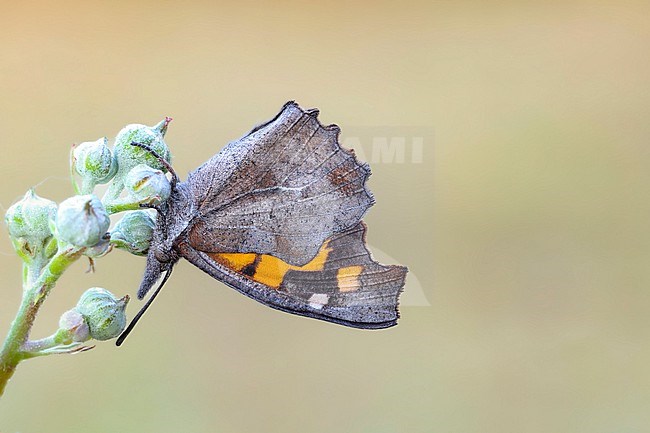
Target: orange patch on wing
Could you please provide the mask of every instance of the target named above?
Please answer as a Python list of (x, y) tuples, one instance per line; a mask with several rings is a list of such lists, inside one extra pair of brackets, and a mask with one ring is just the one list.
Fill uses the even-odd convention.
[(251, 264), (255, 261), (257, 254), (251, 253), (215, 253), (210, 255), (214, 260), (223, 265), (238, 272), (240, 272), (247, 266)]
[(340, 292), (347, 292), (356, 290), (360, 288), (359, 276), (363, 270), (363, 266), (355, 265), (338, 269), (337, 276), (338, 287)]
[(271, 255), (262, 255), (260, 261), (252, 278), (256, 281), (271, 287), (278, 288), (282, 282), (286, 273), (290, 270), (307, 271), (317, 271), (322, 270), (327, 259), (328, 255), (331, 250), (328, 246), (329, 241), (326, 241), (321, 247), (317, 255), (309, 262), (302, 266), (297, 266), (291, 265)]
[[(250, 278), (264, 285), (278, 289), (286, 274), (289, 270), (306, 271), (319, 271), (323, 269), (329, 253), (332, 249), (328, 247), (329, 240), (324, 242), (316, 256), (309, 262), (302, 266), (295, 266), (287, 263), (282, 260), (270, 255), (260, 255), (260, 259), (255, 269), (255, 273)], [(217, 253), (209, 255), (216, 260), (216, 261), (240, 273), (247, 266), (252, 264), (258, 255), (253, 253)]]

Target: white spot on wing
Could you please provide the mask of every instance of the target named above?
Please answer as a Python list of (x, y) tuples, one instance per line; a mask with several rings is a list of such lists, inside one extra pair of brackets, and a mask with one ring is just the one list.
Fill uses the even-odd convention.
[(314, 294), (309, 298), (308, 303), (309, 301), (309, 306), (316, 309), (322, 309), (324, 305), (328, 304), (329, 296), (326, 294)]

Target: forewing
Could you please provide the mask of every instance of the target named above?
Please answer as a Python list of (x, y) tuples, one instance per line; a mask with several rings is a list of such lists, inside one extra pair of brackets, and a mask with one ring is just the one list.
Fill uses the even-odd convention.
[(385, 266), (374, 261), (365, 246), (365, 226), (360, 223), (352, 229), (332, 236), (323, 243), (314, 258), (302, 266), (291, 265), (271, 255), (233, 253), (215, 253), (196, 250), (187, 242), (180, 244), (181, 254), (192, 263), (212, 276), (250, 297), (273, 308), (292, 313), (359, 328), (385, 328), (395, 325), (399, 316), (398, 309), (398, 299), (404, 285), (407, 268), (400, 266)]
[(188, 180), (193, 196), (197, 198), (198, 215), (192, 223), (189, 239), (192, 248), (206, 252), (248, 253), (271, 254), (293, 265), (303, 265), (313, 258), (324, 241), (335, 233), (344, 231), (356, 225), (373, 202), (372, 196), (365, 186), (365, 182), (370, 173), (369, 167), (357, 161), (352, 151), (342, 149), (338, 142), (339, 128), (334, 125), (325, 127), (317, 119), (317, 110), (305, 111), (291, 101), (285, 105), (278, 116), (241, 139), (230, 144), (189, 176)]

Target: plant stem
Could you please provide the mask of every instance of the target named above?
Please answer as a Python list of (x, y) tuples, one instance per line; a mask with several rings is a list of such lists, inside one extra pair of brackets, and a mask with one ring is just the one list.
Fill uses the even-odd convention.
[(23, 351), (33, 353), (41, 351), (55, 347), (60, 345), (56, 338), (56, 333), (48, 337), (36, 340), (29, 340), (24, 343), (22, 347)]
[(119, 197), (124, 188), (123, 182), (120, 177), (116, 176), (110, 184), (101, 201), (105, 204), (111, 202), (116, 201)]
[(138, 210), (142, 209), (139, 203), (135, 202), (122, 202), (116, 201), (114, 202), (109, 202), (105, 204), (105, 208), (107, 212), (111, 215), (117, 213), (132, 210)]
[(23, 335), (27, 335), (33, 322), (29, 322), (28, 317), (30, 316), (29, 311), (32, 301), (24, 290), (22, 300), (17, 314), (12, 324), (0, 354), (0, 397), (3, 393), (7, 383), (13, 375), (18, 364), (21, 360), (19, 350), (22, 341)]
[(58, 279), (67, 268), (83, 254), (83, 248), (69, 248), (55, 254), (44, 267), (39, 261), (34, 261), (29, 266), (21, 303), (18, 311), (13, 321), (0, 353), (0, 396), (2, 395), (7, 383), (12, 376), (19, 362), (30, 356), (22, 349), (27, 340), (38, 311), (41, 305)]

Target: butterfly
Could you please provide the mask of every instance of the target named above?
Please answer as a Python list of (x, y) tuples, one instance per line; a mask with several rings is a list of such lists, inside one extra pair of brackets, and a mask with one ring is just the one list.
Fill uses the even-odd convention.
[(370, 174), (369, 166), (358, 161), (353, 151), (342, 148), (338, 141), (340, 130), (336, 125), (323, 126), (318, 119), (319, 110), (305, 110), (292, 101), (285, 104), (278, 115), (238, 140), (230, 143), (181, 182), (167, 162), (161, 159), (172, 175), (172, 192), (168, 200), (156, 208), (158, 215), (138, 296), (142, 300), (164, 273), (162, 282), (116, 342), (121, 344), (170, 276), (174, 264), (183, 258), (216, 279), (245, 295), (274, 309), (357, 328), (377, 329), (395, 326), (399, 317), (398, 302), (408, 272), (405, 266), (383, 265), (373, 260), (365, 242), (366, 225), (360, 220), (375, 200), (365, 184)]

